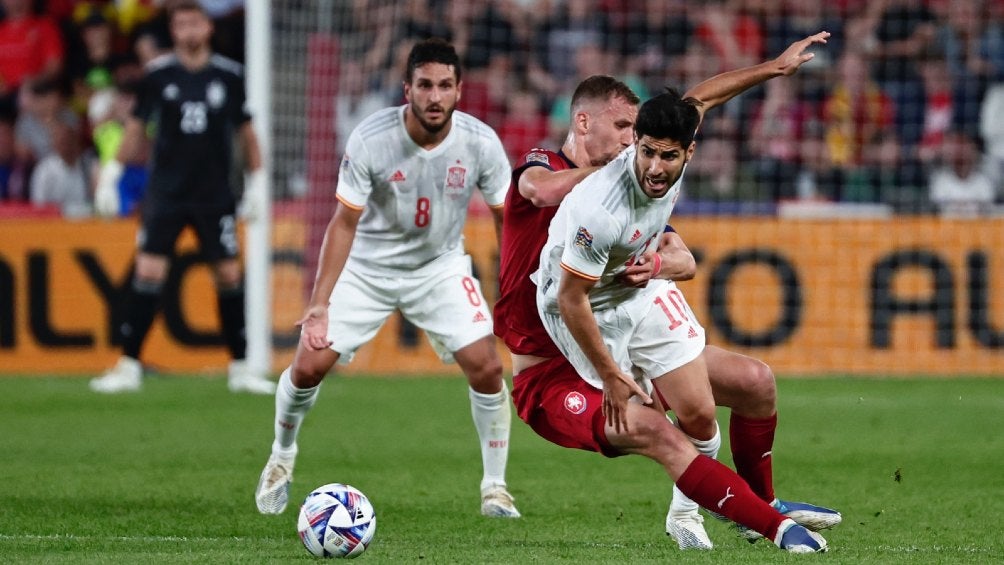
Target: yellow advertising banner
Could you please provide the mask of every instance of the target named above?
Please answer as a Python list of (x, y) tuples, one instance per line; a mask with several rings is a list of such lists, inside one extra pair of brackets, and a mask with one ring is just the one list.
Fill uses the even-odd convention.
[[(134, 258), (137, 224), (132, 221), (68, 221), (57, 219), (7, 219), (0, 223), (0, 371), (4, 373), (96, 373), (113, 365), (122, 351), (113, 340), (120, 295), (130, 282), (130, 272)], [(182, 235), (163, 298), (163, 308), (143, 348), (144, 361), (152, 367), (175, 371), (221, 371), (229, 359), (219, 337), (216, 299), (210, 268), (195, 256), (195, 236), (188, 230)]]
[(797, 220), (684, 217), (673, 223), (699, 259), (697, 278), (680, 285), (708, 333), (709, 342), (761, 358), (781, 374), (1004, 375), (1004, 219), (952, 220), (933, 218), (908, 218), (861, 220)]
[[(712, 343), (758, 357), (771, 365), (778, 374), (1004, 375), (1004, 219), (958, 220), (927, 218), (884, 220), (792, 220), (690, 216), (679, 218), (674, 224), (698, 258), (698, 276), (680, 286)], [(117, 299), (128, 283), (136, 229), (135, 222), (69, 222), (51, 219), (0, 221), (0, 361), (3, 373), (95, 373), (111, 365), (120, 352), (113, 340)], [(194, 255), (195, 239), (187, 232), (180, 243), (162, 311), (144, 348), (144, 362), (171, 372), (222, 371), (228, 358), (219, 338), (215, 295), (209, 268)], [(313, 274), (304, 272), (306, 231), (301, 221), (281, 219), (275, 224), (273, 284), (274, 369), (278, 371), (290, 361), (298, 334), (294, 324), (302, 312)], [(352, 364), (337, 370), (353, 373), (411, 374), (460, 372), (455, 366), (441, 364), (422, 334), (394, 315), (376, 338), (360, 350)], [(495, 301), (497, 256), (491, 219), (475, 217), (466, 228), (467, 244), (488, 300)]]

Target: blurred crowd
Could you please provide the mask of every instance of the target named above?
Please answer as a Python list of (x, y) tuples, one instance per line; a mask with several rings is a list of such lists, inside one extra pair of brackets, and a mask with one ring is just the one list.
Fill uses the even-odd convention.
[(683, 91), (714, 74), (776, 57), (792, 42), (823, 29), (832, 33), (829, 43), (794, 79), (772, 81), (709, 115), (699, 135), (701, 150), (688, 170), (685, 192), (690, 203), (718, 203), (708, 210), (727, 210), (730, 203), (773, 203), (795, 200), (880, 203), (899, 213), (926, 213), (941, 210), (957, 213), (984, 212), (1004, 197), (1004, 1), (1000, 0), (643, 0), (355, 0), (341, 42), (348, 52), (342, 57), (338, 131), (347, 132), (371, 109), (399, 101), (402, 58), (414, 40), (434, 35), (451, 39), (462, 53), (466, 64), (461, 108), (487, 120), (499, 133), (512, 159), (532, 146), (559, 147), (569, 124), (568, 99), (579, 79), (602, 72), (621, 78), (644, 99), (670, 85)]
[[(136, 89), (146, 63), (170, 49), (170, 36), (161, 0), (116, 0), (94, 1), (54, 0), (0, 0), (0, 203), (17, 213), (23, 211), (58, 214), (68, 217), (86, 217), (92, 214), (93, 191), (99, 164), (115, 157), (122, 135), (124, 122), (135, 102)], [(207, 0), (203, 3), (216, 24), (216, 50), (241, 61), (244, 53), (243, 1)], [(147, 176), (143, 161), (131, 164), (122, 180), (122, 194), (134, 205), (140, 200)]]
[[(716, 73), (778, 56), (791, 42), (823, 29), (832, 33), (830, 41), (793, 79), (772, 81), (709, 114), (697, 138), (702, 147), (687, 173), (687, 201), (720, 212), (730, 205), (809, 201), (882, 204), (899, 213), (982, 214), (1004, 199), (1004, 0), (459, 0), (292, 0), (272, 2), (272, 11), (330, 9), (341, 47), (335, 121), (340, 143), (361, 119), (376, 109), (401, 102), (403, 58), (415, 40), (435, 35), (453, 41), (465, 60), (461, 107), (496, 128), (512, 158), (534, 146), (558, 148), (569, 125), (569, 96), (580, 79), (600, 72), (621, 78), (644, 99), (669, 85), (683, 90)], [(67, 215), (86, 215), (94, 163), (111, 158), (143, 64), (170, 46), (158, 0), (69, 1), (2, 0), (0, 27), (0, 200), (58, 204)], [(233, 59), (243, 59), (243, 1), (204, 0), (216, 23), (216, 49)], [(142, 189), (142, 165), (132, 168), (137, 190)]]

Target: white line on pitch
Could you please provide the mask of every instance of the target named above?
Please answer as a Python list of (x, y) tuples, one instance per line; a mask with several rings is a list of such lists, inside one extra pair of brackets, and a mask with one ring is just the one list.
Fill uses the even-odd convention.
[(231, 541), (250, 541), (258, 538), (247, 538), (234, 536), (228, 537), (198, 537), (176, 536), (99, 536), (68, 534), (50, 534), (46, 535), (30, 534), (0, 534), (0, 541), (5, 540), (13, 541), (20, 540), (45, 541), (57, 541), (61, 540), (72, 541), (111, 541), (134, 542), (208, 542)]

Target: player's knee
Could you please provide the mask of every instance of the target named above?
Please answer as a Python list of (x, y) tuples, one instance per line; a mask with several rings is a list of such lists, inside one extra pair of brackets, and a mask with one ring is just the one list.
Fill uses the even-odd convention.
[(291, 365), (291, 373), (290, 377), (293, 385), (299, 388), (310, 388), (316, 386), (321, 383), (331, 368), (332, 364), (315, 356), (302, 356), (298, 355), (294, 359)]
[(761, 361), (757, 361), (754, 373), (754, 392), (756, 397), (769, 401), (773, 405), (776, 399), (776, 382), (774, 374), (768, 365)]
[(707, 440), (712, 438), (717, 430), (715, 406), (712, 404), (706, 406), (702, 404), (701, 406), (693, 406), (680, 410), (675, 411), (679, 428), (685, 433), (691, 437), (701, 440)]
[(501, 360), (496, 354), (485, 358), (483, 362), (472, 368), (470, 368), (466, 371), (469, 383), (472, 389), (480, 393), (491, 394), (501, 390), (503, 367)]
[(744, 392), (743, 396), (746, 400), (745, 412), (750, 416), (765, 417), (769, 416), (775, 411), (777, 394), (774, 374), (768, 365), (758, 360), (753, 360), (750, 369), (747, 373), (748, 377), (744, 383)]

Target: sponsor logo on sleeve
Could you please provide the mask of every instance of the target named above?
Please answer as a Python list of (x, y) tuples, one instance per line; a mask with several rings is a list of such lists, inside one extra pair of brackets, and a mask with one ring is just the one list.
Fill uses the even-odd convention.
[(549, 166), (549, 158), (547, 154), (539, 151), (532, 151), (526, 155), (525, 161), (526, 163), (537, 162), (542, 163)]

